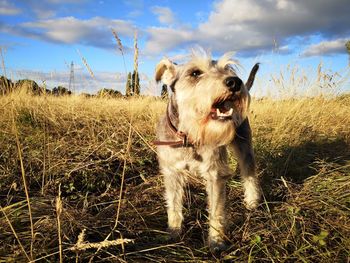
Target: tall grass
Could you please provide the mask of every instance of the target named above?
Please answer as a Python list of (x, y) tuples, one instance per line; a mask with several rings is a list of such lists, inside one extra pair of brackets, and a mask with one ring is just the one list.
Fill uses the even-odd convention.
[[(127, 100), (117, 100), (98, 98), (88, 99), (79, 96), (57, 98), (53, 97), (33, 97), (23, 92), (1, 97), (1, 145), (2, 155), (1, 162), (2, 172), (13, 171), (4, 177), (1, 186), (2, 190), (7, 189), (7, 184), (16, 178), (17, 171), (23, 170), (17, 164), (17, 160), (22, 160), (30, 180), (29, 192), (36, 196), (58, 195), (58, 185), (62, 183), (62, 195), (69, 195), (75, 199), (86, 197), (83, 193), (103, 192), (111, 189), (113, 183), (113, 190), (119, 190), (116, 186), (122, 185), (121, 180), (126, 175), (127, 180), (138, 182), (139, 180), (144, 181), (137, 174), (130, 176), (136, 171), (133, 166), (139, 167), (141, 162), (149, 162), (148, 157), (142, 160), (138, 157), (145, 155), (154, 160), (149, 154), (152, 150), (145, 146), (140, 147), (144, 141), (149, 141), (153, 134), (153, 126), (162, 109), (163, 102), (150, 98), (139, 99), (139, 103), (131, 103)], [(18, 127), (18, 139), (22, 144), (17, 146), (23, 148), (23, 158), (15, 157), (13, 150), (13, 139), (16, 135), (10, 122), (12, 114), (8, 107), (12, 103), (15, 110), (15, 123)], [(47, 157), (46, 180), (38, 179), (44, 169), (43, 155), (42, 151), (50, 151), (45, 153)], [(120, 199), (115, 227), (117, 227), (123, 192), (121, 188), (120, 193), (112, 198)], [(136, 149), (131, 152), (132, 142), (137, 144)], [(64, 219), (64, 212), (60, 213), (56, 213)], [(4, 204), (5, 208), (11, 200), (7, 200)], [(148, 130), (149, 134), (143, 132), (144, 127)], [(43, 145), (45, 135), (47, 146)], [(130, 120), (133, 119), (132, 130)], [(150, 119), (155, 122), (145, 122)], [(149, 104), (154, 105), (151, 110)], [(22, 184), (24, 188), (26, 184)]]
[(20, 168), (22, 177), (22, 181), (26, 198), (28, 209), (28, 213), (30, 224), (31, 235), (30, 250), (30, 258), (33, 259), (33, 252), (34, 232), (34, 228), (33, 223), (32, 212), (29, 194), (28, 187), (25, 170), (22, 155), (22, 149), (20, 144), (20, 140), (18, 135), (18, 131), (16, 121), (15, 123), (14, 109), (12, 109), (12, 117), (13, 123), (12, 130), (15, 136), (16, 145), (17, 147), (18, 159), (20, 164)]
[[(343, 69), (342, 72), (335, 72), (327, 68), (320, 62), (316, 69), (312, 68), (304, 68), (297, 65), (289, 64), (283, 66), (280, 70), (275, 72), (267, 79), (271, 80), (266, 82), (267, 78), (262, 78), (261, 81), (266, 81), (263, 84), (264, 92), (261, 91), (262, 95), (267, 95), (267, 97), (278, 99), (292, 99), (309, 97), (334, 97), (340, 95), (344, 90), (348, 90), (350, 83), (350, 68), (348, 67)], [(256, 92), (255, 86), (253, 92)]]
[[(121, 262), (176, 262), (183, 261), (190, 262), (215, 261), (206, 247), (206, 208), (205, 191), (198, 180), (190, 180), (186, 190), (184, 233), (180, 242), (175, 243), (168, 239), (166, 232), (166, 214), (164, 206), (162, 181), (158, 173), (155, 150), (151, 143), (155, 137), (155, 127), (159, 117), (165, 109), (166, 102), (153, 97), (123, 98), (117, 99), (76, 96), (59, 97), (47, 96), (32, 96), (25, 92), (18, 91), (0, 97), (0, 228), (0, 261), (20, 262), (29, 260), (55, 262), (61, 261), (100, 262), (112, 261)], [(221, 255), (221, 259), (236, 262), (344, 262), (349, 261), (350, 233), (350, 192), (349, 187), (350, 165), (350, 97), (345, 95), (336, 97), (317, 97), (279, 100), (263, 99), (252, 101), (250, 117), (258, 166), (264, 190), (264, 202), (256, 212), (247, 213), (241, 201), (241, 184), (236, 176), (228, 183), (228, 232), (229, 248)], [(232, 168), (237, 166), (232, 158)], [(22, 180), (24, 169), (26, 181)], [(27, 204), (32, 205), (29, 212)]]
[[(120, 98), (72, 96), (63, 97), (33, 96), (25, 89), (17, 90), (0, 97), (0, 262), (213, 262), (220, 260), (231, 262), (349, 262), (350, 256), (350, 129), (350, 95), (338, 95), (339, 87), (349, 80), (349, 73), (343, 75), (325, 70), (320, 63), (314, 78), (300, 68), (290, 66), (272, 77), (272, 96), (280, 99), (263, 98), (252, 101), (250, 119), (253, 130), (253, 141), (265, 200), (256, 212), (246, 212), (241, 199), (242, 193), (240, 180), (235, 176), (228, 182), (228, 222), (227, 237), (229, 248), (217, 258), (210, 253), (206, 244), (207, 228), (205, 191), (201, 181), (194, 176), (189, 178), (186, 190), (184, 213), (185, 217), (184, 233), (178, 243), (169, 239), (166, 230), (167, 217), (164, 206), (162, 181), (158, 171), (154, 145), (156, 123), (167, 105), (165, 101), (152, 97)], [(134, 38), (134, 72), (138, 72), (137, 32)], [(111, 30), (123, 58), (126, 73), (123, 45), (116, 32)], [(78, 51), (84, 65), (94, 80), (95, 76), (87, 61)], [(231, 155), (230, 164), (234, 170), (237, 164)], [(1, 49), (3, 73), (7, 74)]]

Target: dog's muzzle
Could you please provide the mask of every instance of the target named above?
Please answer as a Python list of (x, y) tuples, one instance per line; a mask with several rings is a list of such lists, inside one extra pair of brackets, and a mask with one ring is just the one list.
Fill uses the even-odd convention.
[(222, 121), (232, 120), (233, 115), (239, 105), (240, 98), (237, 94), (241, 89), (243, 83), (241, 79), (235, 76), (232, 76), (225, 79), (224, 82), (225, 86), (228, 88), (228, 92), (219, 97), (215, 100), (213, 104), (209, 116), (212, 118), (210, 119)]

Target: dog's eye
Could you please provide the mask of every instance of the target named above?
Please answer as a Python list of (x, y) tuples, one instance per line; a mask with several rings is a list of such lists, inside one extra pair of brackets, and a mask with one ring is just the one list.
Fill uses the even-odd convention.
[(203, 72), (201, 70), (195, 69), (197, 70), (193, 70), (190, 74), (191, 77), (195, 77), (195, 78), (200, 76)]

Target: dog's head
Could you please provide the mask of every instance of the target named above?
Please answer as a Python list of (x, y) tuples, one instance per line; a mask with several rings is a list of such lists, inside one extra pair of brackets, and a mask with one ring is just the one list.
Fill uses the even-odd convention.
[(233, 139), (235, 132), (235, 128), (239, 126), (246, 117), (250, 101), (249, 91), (253, 84), (256, 73), (259, 67), (258, 64), (254, 66), (246, 83), (245, 83), (238, 77), (234, 68), (237, 62), (231, 59), (229, 52), (217, 60), (212, 60), (210, 56), (203, 56), (193, 55), (190, 61), (182, 65), (178, 65), (167, 59), (160, 61), (156, 68), (156, 80), (161, 81), (173, 90), (172, 101), (176, 101), (179, 118), (179, 125), (178, 129), (188, 134), (189, 138), (194, 142), (200, 144), (206, 144), (224, 145), (229, 143)]

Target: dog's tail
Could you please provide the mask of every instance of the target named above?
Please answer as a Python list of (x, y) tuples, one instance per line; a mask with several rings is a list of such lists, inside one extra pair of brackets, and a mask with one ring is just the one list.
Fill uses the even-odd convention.
[(246, 86), (248, 90), (249, 91), (253, 85), (255, 78), (255, 76), (259, 68), (260, 63), (256, 63), (252, 69), (250, 73), (249, 77), (245, 85), (246, 85)]

